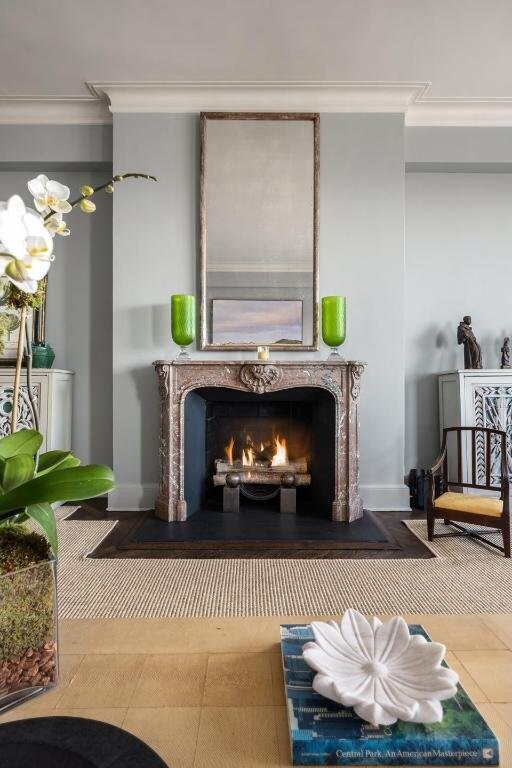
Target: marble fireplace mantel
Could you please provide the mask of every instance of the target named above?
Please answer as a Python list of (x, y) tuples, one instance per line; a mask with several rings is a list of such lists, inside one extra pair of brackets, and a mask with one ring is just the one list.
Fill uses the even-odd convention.
[(160, 448), (160, 475), (158, 495), (155, 502), (155, 512), (159, 518), (169, 521), (183, 521), (187, 519), (187, 505), (184, 488), (184, 461), (185, 399), (189, 392), (202, 387), (220, 387), (260, 394), (297, 387), (321, 388), (332, 393), (335, 405), (335, 463), (334, 496), (332, 503), (332, 519), (336, 521), (352, 521), (361, 517), (363, 512), (359, 491), (359, 449), (358, 440), (360, 383), (365, 364), (357, 361), (329, 360), (322, 361), (276, 360), (267, 361), (202, 359), (177, 359), (172, 361), (158, 360), (154, 364), (158, 377), (161, 413)]

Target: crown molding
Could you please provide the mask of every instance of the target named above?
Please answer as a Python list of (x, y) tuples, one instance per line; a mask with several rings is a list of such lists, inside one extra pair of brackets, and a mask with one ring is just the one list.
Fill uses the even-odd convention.
[(473, 99), (469, 98), (432, 98), (424, 95), (409, 106), (406, 112), (405, 121), (407, 126), (458, 127), (503, 127), (512, 126), (512, 99), (504, 98)]
[(431, 84), (427, 82), (345, 82), (285, 81), (281, 82), (91, 82), (87, 84), (93, 96), (106, 99), (112, 113), (185, 113), (205, 111), (303, 111), (338, 113), (403, 113), (406, 126), (512, 126), (512, 98), (437, 98), (428, 96)]
[(112, 114), (135, 113), (197, 113), (203, 111), (281, 112), (286, 111), (340, 113), (388, 113), (403, 114), (406, 126), (457, 127), (512, 127), (512, 98), (436, 98), (428, 96), (430, 82), (318, 82), (314, 81), (252, 82), (233, 81), (221, 82), (125, 82), (103, 81), (86, 83), (91, 95), (87, 97), (64, 96), (60, 97), (14, 96), (0, 96), (0, 124), (109, 124), (112, 120)]
[(191, 113), (205, 111), (282, 112), (288, 111), (341, 113), (345, 112), (404, 113), (410, 103), (417, 99), (429, 84), (421, 82), (333, 82), (299, 81), (265, 82), (208, 81), (201, 82), (87, 82), (90, 92), (97, 97), (106, 99), (112, 113)]
[(63, 124), (75, 125), (80, 124), (108, 124), (112, 122), (112, 115), (104, 99), (99, 99), (95, 96), (85, 97), (64, 96), (58, 97), (15, 96), (0, 96), (0, 123), (5, 125), (14, 124), (52, 124), (56, 125)]

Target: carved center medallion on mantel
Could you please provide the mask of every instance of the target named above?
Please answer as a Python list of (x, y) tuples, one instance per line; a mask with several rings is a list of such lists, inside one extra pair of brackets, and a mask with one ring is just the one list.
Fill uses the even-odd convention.
[(244, 364), (240, 371), (240, 381), (251, 391), (258, 394), (262, 394), (276, 387), (281, 380), (282, 376), (281, 369), (274, 365), (262, 364)]

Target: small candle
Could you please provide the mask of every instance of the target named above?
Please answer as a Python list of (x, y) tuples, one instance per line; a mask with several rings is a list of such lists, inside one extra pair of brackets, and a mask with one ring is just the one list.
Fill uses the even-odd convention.
[(257, 351), (257, 356), (259, 360), (265, 360), (265, 361), (269, 359), (269, 347), (267, 346), (258, 346)]

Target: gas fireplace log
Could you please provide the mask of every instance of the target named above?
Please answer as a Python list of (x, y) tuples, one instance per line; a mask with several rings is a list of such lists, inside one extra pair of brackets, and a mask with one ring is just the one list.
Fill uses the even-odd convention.
[[(282, 475), (286, 472), (290, 472), (290, 469), (285, 468), (277, 470), (277, 468), (257, 468), (251, 467), (244, 470), (237, 469), (236, 471), (240, 476), (240, 482), (243, 483), (261, 485), (280, 485)], [(295, 486), (307, 486), (311, 485), (311, 475), (306, 473), (295, 473)], [(226, 486), (226, 474), (215, 474), (213, 477), (214, 486)]]
[(257, 464), (244, 467), (241, 460), (236, 460), (232, 465), (222, 459), (216, 459), (215, 464), (216, 473), (221, 474), (231, 471), (250, 470), (254, 468), (259, 470), (263, 469), (275, 471), (285, 471), (303, 474), (308, 472), (307, 462), (306, 459), (300, 459), (288, 462), (288, 464), (271, 467), (269, 461), (269, 466), (261, 465)]

